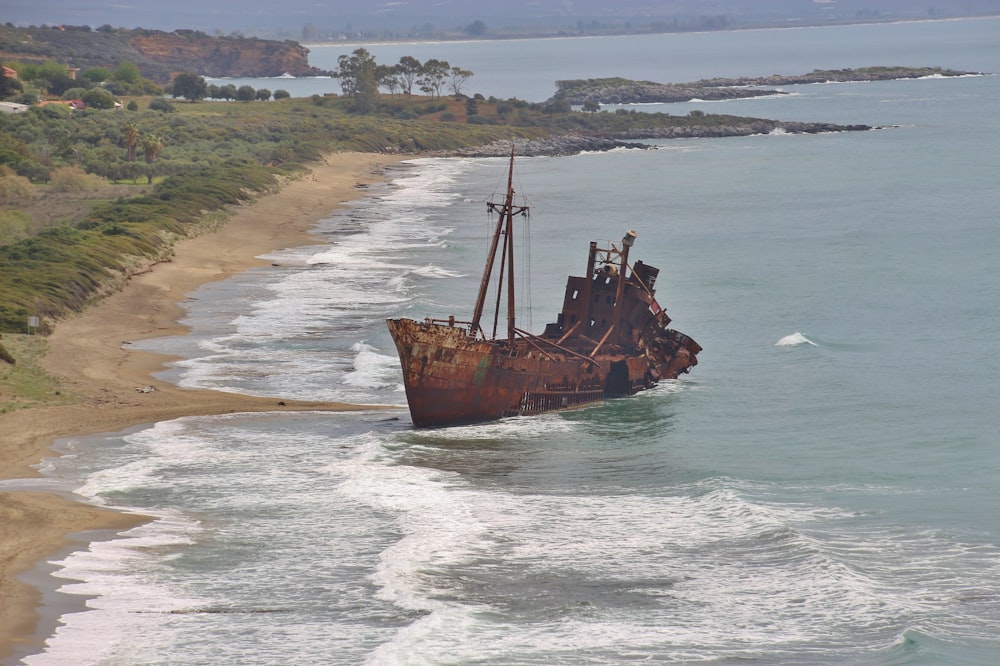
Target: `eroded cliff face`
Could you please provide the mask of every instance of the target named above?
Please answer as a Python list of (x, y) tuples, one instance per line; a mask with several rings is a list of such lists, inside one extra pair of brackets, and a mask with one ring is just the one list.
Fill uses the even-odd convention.
[(293, 41), (279, 41), (250, 38), (218, 38), (200, 35), (186, 35), (173, 33), (134, 36), (130, 41), (131, 46), (144, 57), (175, 72), (190, 72), (209, 77), (262, 77), (279, 76), (286, 73), (296, 76), (320, 75), (325, 73), (308, 64), (308, 49)]

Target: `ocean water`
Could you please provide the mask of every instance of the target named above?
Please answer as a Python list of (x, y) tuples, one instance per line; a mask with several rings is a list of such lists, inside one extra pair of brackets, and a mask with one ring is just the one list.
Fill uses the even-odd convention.
[[(483, 202), (504, 184), (505, 162), (491, 159), (416, 159), (391, 169), (386, 183), (317, 226), (326, 244), (275, 252), (272, 265), (196, 291), (187, 303), (191, 335), (145, 344), (185, 357), (165, 374), (183, 386), (384, 406), (353, 413), (265, 414), (183, 418), (96, 437), (68, 438), (42, 471), (94, 503), (146, 513), (156, 520), (54, 562), (53, 583), (88, 609), (66, 615), (42, 653), (22, 658), (24, 664), (606, 664), (631, 662), (801, 664), (993, 664), (1000, 653), (1000, 415), (1000, 283), (999, 78), (984, 77), (795, 87), (781, 98), (655, 107), (678, 115), (694, 108), (744, 115), (885, 126), (876, 132), (655, 142), (656, 149), (518, 160), (516, 188), (532, 207), (519, 322), (537, 332), (558, 311), (566, 275), (580, 273), (590, 240), (619, 239), (627, 228), (639, 233), (632, 256), (662, 268), (657, 293), (678, 327), (705, 346), (693, 373), (640, 395), (574, 411), (462, 428), (413, 430), (385, 317), (467, 315), (472, 308), (490, 227)], [(541, 100), (554, 79), (612, 74), (665, 81), (883, 64), (930, 65), (1000, 72), (1000, 19), (672, 36), (406, 47), (418, 58), (441, 57), (483, 74), (481, 93)], [(505, 66), (529, 55), (532, 69)]]

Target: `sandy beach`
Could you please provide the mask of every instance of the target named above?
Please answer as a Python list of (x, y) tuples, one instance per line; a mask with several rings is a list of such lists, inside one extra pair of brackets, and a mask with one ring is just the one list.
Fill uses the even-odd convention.
[[(281, 190), (240, 208), (220, 230), (178, 243), (173, 260), (132, 278), (128, 286), (78, 315), (60, 323), (49, 339), (49, 350), (43, 362), (47, 371), (63, 380), (64, 389), (80, 398), (72, 405), (19, 410), (0, 416), (0, 479), (38, 477), (32, 466), (51, 453), (50, 447), (59, 437), (117, 431), (129, 426), (194, 415), (268, 411), (347, 410), (353, 406), (336, 403), (309, 403), (207, 391), (185, 390), (152, 377), (170, 358), (129, 348), (129, 342), (186, 332), (177, 320), (185, 313), (179, 303), (199, 285), (224, 279), (265, 261), (255, 257), (268, 251), (316, 242), (307, 232), (344, 202), (364, 195), (364, 186), (381, 180), (383, 167), (406, 157), (356, 153), (338, 153), (315, 165), (311, 174), (287, 183)], [(142, 522), (142, 517), (105, 510), (49, 492), (0, 492), (0, 659), (41, 646), (44, 637), (38, 635), (40, 592), (18, 579), (18, 575), (75, 541), (74, 534), (90, 530), (124, 530)]]

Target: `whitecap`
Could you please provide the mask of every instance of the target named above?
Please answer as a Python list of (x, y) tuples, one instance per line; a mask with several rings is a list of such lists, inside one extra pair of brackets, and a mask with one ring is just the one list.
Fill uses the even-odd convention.
[(816, 346), (818, 346), (799, 331), (783, 337), (775, 343), (775, 346), (789, 347), (790, 346), (797, 346), (805, 344)]

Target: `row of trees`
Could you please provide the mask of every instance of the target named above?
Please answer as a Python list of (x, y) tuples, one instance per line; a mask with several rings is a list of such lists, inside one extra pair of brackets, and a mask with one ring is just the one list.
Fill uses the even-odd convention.
[(290, 98), (290, 93), (281, 89), (272, 92), (266, 88), (255, 89), (251, 86), (245, 85), (237, 87), (233, 84), (226, 84), (221, 86), (214, 84), (207, 84), (204, 78), (196, 74), (187, 72), (178, 74), (165, 90), (168, 94), (193, 101), (204, 99), (211, 99), (231, 101), (266, 101), (272, 98), (277, 99)]
[(343, 93), (355, 99), (355, 111), (362, 113), (372, 113), (376, 108), (380, 88), (384, 88), (392, 95), (401, 93), (411, 97), (414, 87), (435, 98), (439, 98), (443, 90), (448, 90), (456, 96), (461, 96), (463, 87), (474, 72), (450, 65), (446, 60), (430, 59), (423, 63), (411, 56), (402, 56), (397, 64), (390, 66), (379, 65), (366, 49), (358, 48), (349, 55), (342, 55), (338, 60), (339, 69), (334, 74), (340, 81)]

